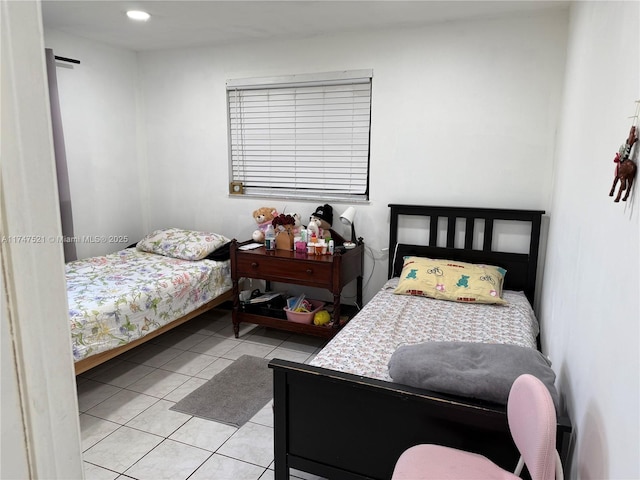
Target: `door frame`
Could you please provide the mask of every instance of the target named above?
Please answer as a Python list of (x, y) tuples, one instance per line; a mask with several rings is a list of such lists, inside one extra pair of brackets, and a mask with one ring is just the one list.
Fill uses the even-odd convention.
[[(1, 93), (0, 192), (0, 241), (2, 340), (2, 464), (0, 474), (1, 478), (83, 478), (83, 471), (77, 398), (69, 326), (60, 220), (45, 60), (41, 5), (35, 0), (21, 1), (0, 0)], [(14, 418), (10, 428), (5, 428), (5, 418)]]

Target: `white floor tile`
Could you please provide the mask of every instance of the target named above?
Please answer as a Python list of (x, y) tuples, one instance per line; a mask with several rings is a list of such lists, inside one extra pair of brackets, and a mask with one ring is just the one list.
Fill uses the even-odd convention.
[(270, 352), (274, 350), (274, 346), (269, 346), (261, 345), (249, 342), (244, 342), (239, 345), (235, 347), (225, 354), (224, 353), (223, 357), (228, 359), (235, 360), (239, 358), (243, 355), (249, 355), (263, 358), (267, 356)]
[(273, 419), (273, 400), (271, 400), (255, 415), (248, 421), (269, 427), (273, 427), (274, 422)]
[(290, 337), (281, 344), (280, 347), (296, 351), (304, 352), (310, 354), (314, 353), (317, 349), (317, 348), (326, 344), (327, 340), (323, 338), (296, 334)]
[(103, 440), (99, 442), (84, 453), (84, 460), (91, 463), (117, 472), (122, 473), (134, 464), (155, 447), (163, 440), (161, 437), (126, 427), (122, 427)]
[(242, 343), (241, 341), (233, 339), (225, 338), (218, 336), (211, 336), (191, 348), (190, 351), (198, 353), (202, 353), (218, 357), (221, 357), (230, 350)]
[(92, 377), (93, 380), (120, 387), (126, 387), (137, 381), (153, 371), (155, 368), (144, 365), (123, 361), (104, 371), (99, 374)]
[(79, 418), (82, 444), (82, 451), (85, 451), (89, 448), (103, 439), (116, 430), (121, 427), (121, 425), (104, 419), (85, 414), (81, 414)]
[(268, 467), (273, 460), (274, 456), (273, 447), (273, 428), (249, 422), (244, 425), (219, 449), (217, 453), (262, 466)]
[(165, 396), (164, 399), (169, 401), (176, 402), (180, 401), (189, 394), (207, 382), (207, 380), (203, 378), (192, 377), (179, 387), (174, 390)]
[(292, 479), (313, 480), (325, 480), (324, 477), (320, 477), (306, 472), (301, 471), (296, 469), (290, 468), (290, 475)]
[(131, 385), (127, 387), (127, 389), (155, 397), (162, 398), (189, 380), (191, 376), (162, 369), (157, 369)]
[(207, 335), (176, 330), (172, 330), (151, 340), (153, 343), (183, 350), (188, 350), (208, 337)]
[(140, 480), (155, 480), (159, 479), (174, 480), (182, 480), (188, 478), (211, 454), (210, 452), (191, 446), (170, 440), (165, 440), (125, 472), (125, 474)]
[(275, 472), (272, 470), (268, 469), (260, 476), (259, 480), (274, 480), (275, 476)]
[(168, 437), (190, 419), (191, 416), (170, 409), (175, 403), (164, 400), (160, 400), (125, 424), (133, 428), (164, 437)]
[(267, 345), (271, 345), (276, 347), (292, 335), (291, 333), (285, 331), (273, 329), (273, 328), (258, 327), (242, 338), (245, 341)]
[(131, 362), (143, 364), (148, 366), (157, 368), (176, 357), (183, 352), (183, 350), (150, 343), (147, 343), (135, 349), (136, 353), (127, 360)]
[(122, 390), (121, 388), (89, 380), (77, 386), (79, 410), (81, 412), (85, 412), (105, 400)]
[(170, 436), (171, 439), (214, 452), (230, 438), (238, 430), (234, 427), (216, 422), (193, 417)]
[(183, 374), (186, 375), (193, 376), (214, 362), (218, 358), (210, 355), (188, 351), (186, 351), (172, 360), (163, 365), (162, 369)]
[[(258, 326), (250, 323), (241, 323), (239, 330), (239, 340), (243, 340), (248, 335)], [(233, 324), (231, 324), (218, 331), (215, 335), (221, 336), (227, 338), (236, 338), (233, 329)]]
[[(86, 479), (175, 478), (230, 480), (273, 480), (273, 412), (271, 400), (241, 429), (168, 410), (174, 403), (182, 399), (245, 354), (266, 358), (279, 358), (300, 362), (309, 362), (326, 340), (243, 324), (243, 335), (239, 340), (232, 337), (230, 311), (208, 312), (209, 317), (198, 318), (160, 338), (158, 344), (148, 343), (133, 350), (126, 361), (118, 360), (90, 371), (92, 378), (82, 375), (77, 382)], [(292, 469), (291, 478), (314, 479), (318, 477)]]
[(200, 378), (209, 380), (233, 363), (233, 360), (223, 358), (219, 358), (210, 365), (195, 375)]
[(143, 345), (138, 346), (128, 350), (127, 351), (120, 354), (116, 357), (114, 357), (128, 362), (129, 358), (137, 353), (137, 349), (138, 349)]
[(310, 354), (306, 352), (302, 352), (281, 347), (277, 347), (270, 353), (265, 357), (270, 359), (277, 358), (303, 363), (307, 361), (310, 356)]
[(119, 477), (119, 473), (114, 472), (110, 470), (94, 465), (84, 461), (84, 468), (85, 480), (114, 480)]
[[(175, 331), (190, 333), (195, 333), (208, 336), (213, 335), (214, 331), (206, 328), (211, 324), (206, 319), (200, 316), (186, 322), (179, 326), (175, 328)], [(222, 328), (222, 326), (219, 327)]]
[(264, 468), (241, 461), (216, 454), (213, 454), (188, 480), (258, 480), (265, 470)]
[(105, 362), (79, 375), (88, 378), (92, 378), (97, 375), (98, 375), (111, 368), (117, 364), (122, 362), (124, 360), (121, 355), (116, 357)]
[(179, 328), (185, 331), (195, 333), (206, 335), (212, 335), (232, 323), (231, 312), (226, 311), (222, 311), (219, 313), (210, 313), (208, 312), (184, 324)]
[(127, 390), (122, 390), (101, 403), (90, 409), (85, 413), (118, 423), (123, 425), (159, 400), (157, 398)]

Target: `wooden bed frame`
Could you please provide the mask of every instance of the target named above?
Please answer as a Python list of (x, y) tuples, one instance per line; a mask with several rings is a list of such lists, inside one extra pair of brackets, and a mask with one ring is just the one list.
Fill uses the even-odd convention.
[[(410, 446), (422, 443), (434, 443), (483, 454), (504, 468), (513, 471), (520, 456), (509, 432), (504, 406), (429, 391), (394, 383), (278, 359), (273, 359), (269, 365), (274, 374), (274, 448), (276, 480), (289, 479), (289, 469), (293, 468), (331, 479), (390, 479), (399, 455)], [(523, 290), (532, 303), (534, 297), (542, 211), (535, 211), (402, 205), (390, 204), (389, 276), (401, 271), (403, 255), (416, 255), (492, 264), (506, 268), (505, 289)], [(496, 221), (530, 222), (531, 228), (529, 251), (524, 254), (497, 252), (492, 247)], [(400, 215), (426, 217), (429, 233), (424, 245), (397, 244)], [(557, 430), (557, 448), (563, 464), (567, 466), (571, 428), (569, 420), (561, 415)], [(477, 250), (472, 249), (477, 220), (484, 221), (483, 246)], [(439, 218), (447, 218), (446, 247), (437, 247)], [(457, 219), (464, 219), (465, 233), (464, 248), (455, 248)]]
[(233, 293), (230, 286), (229, 290), (193, 311), (151, 332), (144, 336), (122, 346), (96, 354), (75, 362), (75, 374), (78, 375), (107, 361), (160, 335), (207, 311), (216, 307), (227, 301), (233, 301)]

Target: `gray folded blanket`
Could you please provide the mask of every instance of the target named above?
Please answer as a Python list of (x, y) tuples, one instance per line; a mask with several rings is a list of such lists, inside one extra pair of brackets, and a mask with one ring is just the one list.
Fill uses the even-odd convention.
[(559, 412), (559, 397), (554, 384), (555, 374), (551, 368), (550, 363), (539, 351), (529, 348), (512, 345), (459, 342), (428, 342), (420, 344), (401, 346), (393, 353), (389, 362), (389, 373), (394, 382), (434, 391), (485, 400), (506, 405), (511, 386), (517, 377), (526, 373), (534, 375), (546, 385), (552, 397), (557, 412)]

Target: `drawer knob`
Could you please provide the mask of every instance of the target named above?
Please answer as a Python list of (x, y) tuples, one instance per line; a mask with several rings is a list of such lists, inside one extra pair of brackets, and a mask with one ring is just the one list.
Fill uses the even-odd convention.
[(256, 268), (258, 267), (258, 263), (256, 262), (252, 262), (251, 265), (251, 267), (255, 269)]
[(307, 269), (306, 272), (307, 274), (311, 275), (313, 272), (313, 270), (311, 269)]

